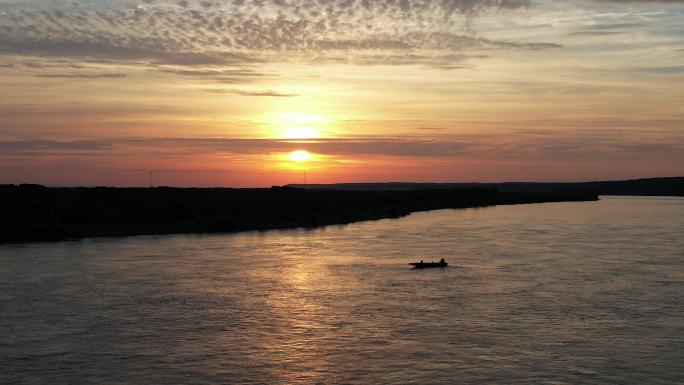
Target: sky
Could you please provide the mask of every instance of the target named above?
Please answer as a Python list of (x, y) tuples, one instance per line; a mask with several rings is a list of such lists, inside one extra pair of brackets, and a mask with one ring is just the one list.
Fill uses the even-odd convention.
[(199, 186), (256, 187), (306, 182), (313, 183), (410, 181), (423, 182), (580, 181), (684, 175), (684, 0), (653, 1), (641, 0), (214, 0), (49, 0), (0, 0), (0, 183), (37, 183), (53, 186)]

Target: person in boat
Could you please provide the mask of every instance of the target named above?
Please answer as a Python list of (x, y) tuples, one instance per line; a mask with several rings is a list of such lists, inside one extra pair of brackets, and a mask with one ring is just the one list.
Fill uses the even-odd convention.
[(440, 261), (440, 264), (444, 265), (445, 263), (445, 261), (443, 257)]

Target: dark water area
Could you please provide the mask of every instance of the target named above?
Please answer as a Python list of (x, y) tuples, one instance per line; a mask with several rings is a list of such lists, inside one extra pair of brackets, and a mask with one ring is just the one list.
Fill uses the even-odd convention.
[[(684, 352), (684, 198), (652, 197), (604, 197), (598, 202), (551, 203), (423, 212), (400, 218), (313, 229), (200, 235), (175, 235), (85, 239), (78, 241), (0, 246), (0, 384), (644, 384), (682, 384)], [(407, 262), (444, 258), (450, 263), (447, 269), (412, 270)]]

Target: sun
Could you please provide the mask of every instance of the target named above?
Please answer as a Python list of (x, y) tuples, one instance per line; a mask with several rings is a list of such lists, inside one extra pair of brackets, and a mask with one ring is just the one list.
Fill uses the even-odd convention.
[(312, 159), (312, 155), (308, 152), (304, 150), (299, 150), (291, 152), (287, 156), (287, 158), (292, 161), (299, 162), (303, 162)]

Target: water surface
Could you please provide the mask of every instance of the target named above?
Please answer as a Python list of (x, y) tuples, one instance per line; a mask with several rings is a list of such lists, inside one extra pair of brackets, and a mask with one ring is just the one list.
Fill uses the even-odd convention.
[[(86, 239), (81, 241), (0, 246), (0, 383), (5, 384), (463, 384), (682, 384), (684, 355), (684, 198), (605, 197), (599, 202), (557, 203), (424, 212), (402, 218), (315, 229), (204, 235), (176, 235)], [(406, 263), (413, 260), (437, 260), (443, 257), (450, 263), (449, 269), (411, 270)]]

